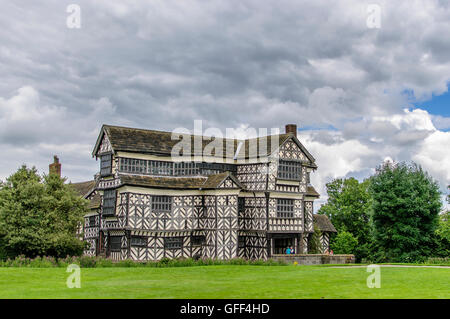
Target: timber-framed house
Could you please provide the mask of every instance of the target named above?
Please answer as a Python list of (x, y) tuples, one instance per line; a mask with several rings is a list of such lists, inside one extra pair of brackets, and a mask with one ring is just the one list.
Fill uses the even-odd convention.
[[(85, 217), (84, 237), (90, 244), (90, 248), (84, 252), (89, 255), (103, 255), (113, 259), (154, 260), (183, 257), (228, 259), (239, 257), (254, 259), (266, 259), (276, 254), (284, 254), (287, 247), (292, 247), (296, 253), (308, 253), (308, 240), (313, 232), (313, 204), (319, 195), (310, 183), (310, 174), (317, 169), (314, 158), (298, 140), (296, 124), (286, 125), (286, 132), (275, 137), (276, 145), (272, 143), (265, 153), (258, 153), (257, 158), (238, 155), (250, 148), (251, 140), (231, 140), (234, 156), (215, 154), (201, 161), (174, 160), (171, 152), (178, 141), (171, 138), (172, 133), (159, 131), (104, 125), (101, 130), (92, 154), (99, 161), (100, 170), (93, 181), (77, 184), (85, 188), (83, 196), (91, 201), (91, 212)], [(328, 250), (327, 241), (323, 241), (323, 251)]]

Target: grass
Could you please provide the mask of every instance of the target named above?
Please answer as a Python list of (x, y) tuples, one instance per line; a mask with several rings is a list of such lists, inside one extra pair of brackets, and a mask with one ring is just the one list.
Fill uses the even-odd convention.
[(70, 289), (66, 287), (66, 280), (69, 274), (62, 268), (0, 268), (0, 298), (187, 298), (191, 299), (206, 298), (232, 299), (245, 298), (359, 298), (450, 298), (450, 268), (381, 268), (381, 288), (367, 288), (366, 281), (369, 274), (365, 268), (335, 268), (312, 266), (247, 266), (218, 265), (213, 266), (178, 267), (172, 268), (81, 268), (81, 289)]

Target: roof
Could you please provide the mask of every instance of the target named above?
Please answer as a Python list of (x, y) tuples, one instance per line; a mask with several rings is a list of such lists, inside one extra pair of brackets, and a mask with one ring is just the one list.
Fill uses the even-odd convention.
[(69, 185), (71, 185), (80, 196), (85, 197), (94, 189), (95, 185), (95, 181), (93, 180), (89, 181), (88, 181), (76, 183), (69, 183)]
[(88, 181), (76, 183), (72, 183), (68, 184), (71, 185), (80, 196), (84, 198), (89, 200), (88, 208), (91, 209), (96, 209), (100, 207), (101, 201), (100, 195), (97, 193), (92, 196), (90, 196), (94, 190), (96, 185), (95, 179), (90, 181)]
[(316, 191), (314, 187), (310, 185), (309, 186), (308, 184), (307, 189), (306, 195), (312, 197), (318, 197), (316, 198), (320, 197), (320, 194)]
[(173, 189), (217, 189), (226, 178), (230, 177), (239, 188), (243, 188), (239, 181), (229, 172), (225, 172), (223, 173), (211, 175), (207, 177), (160, 177), (136, 175), (120, 175), (120, 179), (123, 185), (150, 187)]
[(88, 207), (89, 209), (93, 209), (100, 208), (101, 202), (101, 198), (99, 194), (97, 192), (95, 195), (90, 198), (90, 203), (89, 201)]
[[(173, 147), (181, 141), (181, 135), (174, 134), (178, 139), (172, 139), (173, 132), (170, 132), (144, 129), (107, 125), (103, 125), (95, 146), (92, 155), (95, 156), (105, 133), (107, 135), (112, 148), (115, 152), (119, 151), (137, 153), (142, 153), (164, 155), (171, 155)], [(253, 150), (253, 146), (265, 145), (265, 149), (255, 151), (258, 157), (269, 156), (275, 150), (291, 138), (296, 142), (311, 162), (315, 168), (315, 160), (293, 134), (289, 133), (256, 138), (244, 140), (237, 139), (215, 138), (215, 143), (221, 143), (223, 151), (219, 156), (224, 158), (233, 159), (238, 149), (237, 159), (249, 158), (249, 150)], [(207, 145), (211, 143), (211, 140), (202, 136), (188, 134), (190, 141), (191, 155), (202, 155), (194, 152), (194, 141), (199, 137), (202, 141), (202, 151)], [(272, 147), (272, 138), (279, 140), (277, 145)], [(261, 143), (263, 139), (267, 139), (265, 143)]]
[(320, 231), (325, 232), (337, 232), (337, 231), (329, 219), (326, 215), (318, 214), (314, 214), (313, 217), (314, 223)]

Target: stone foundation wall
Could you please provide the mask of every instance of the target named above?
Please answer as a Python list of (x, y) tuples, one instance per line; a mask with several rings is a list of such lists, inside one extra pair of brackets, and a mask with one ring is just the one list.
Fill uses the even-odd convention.
[(273, 255), (271, 259), (284, 261), (287, 263), (292, 264), (295, 262), (302, 265), (330, 264), (344, 264), (355, 263), (355, 255), (337, 255), (315, 254), (296, 254), (286, 255)]

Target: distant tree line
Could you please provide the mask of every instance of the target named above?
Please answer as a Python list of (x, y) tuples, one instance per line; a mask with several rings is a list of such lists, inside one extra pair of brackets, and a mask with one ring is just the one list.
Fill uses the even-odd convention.
[(377, 168), (375, 174), (361, 183), (354, 178), (342, 179), (336, 179), (326, 185), (329, 199), (319, 210), (318, 214), (326, 214), (339, 232), (331, 238), (331, 248), (336, 253), (354, 253), (358, 261), (379, 262), (420, 262), (425, 260), (429, 257), (450, 257), (450, 233), (449, 212), (442, 212), (441, 193), (437, 182), (417, 164), (404, 162), (400, 163), (386, 162)]

